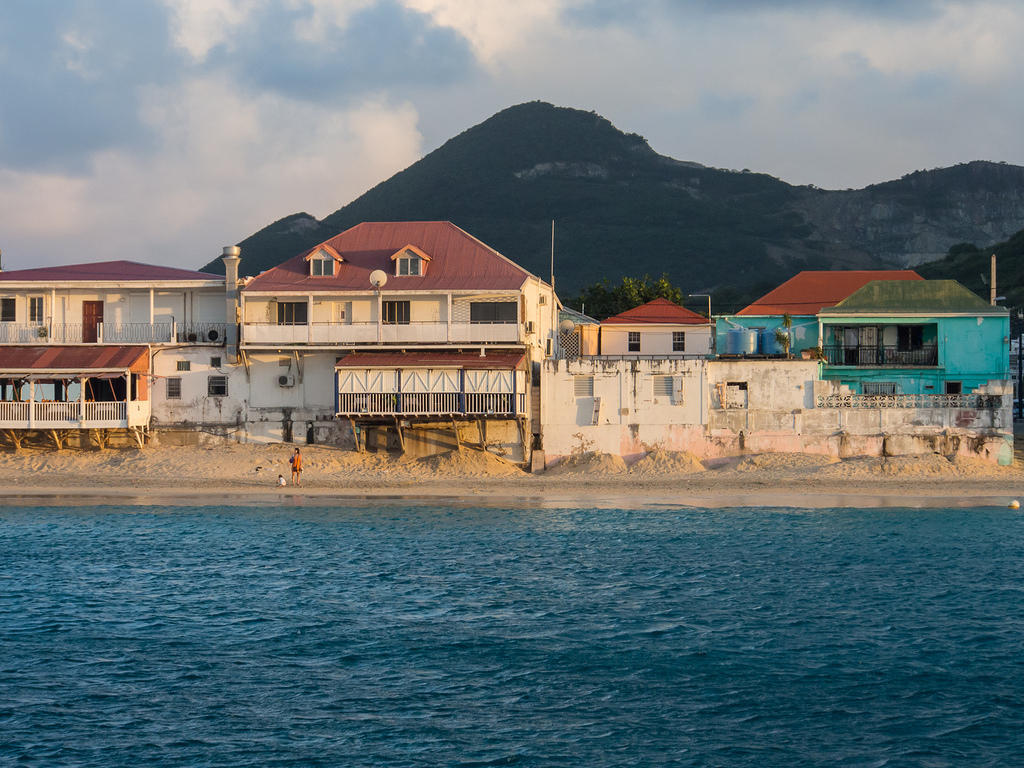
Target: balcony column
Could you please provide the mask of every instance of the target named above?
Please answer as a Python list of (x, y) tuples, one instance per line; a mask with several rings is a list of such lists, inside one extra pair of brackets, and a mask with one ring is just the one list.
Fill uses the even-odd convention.
[(29, 427), (30, 429), (34, 428), (35, 416), (35, 384), (34, 380), (29, 380)]
[(86, 379), (83, 377), (79, 379), (80, 389), (79, 405), (80, 407), (79, 421), (84, 423), (85, 419), (85, 385)]
[(451, 336), (452, 324), (452, 314), (453, 308), (452, 293), (447, 293), (447, 313), (446, 317), (447, 321), (446, 326), (446, 340), (449, 344), (452, 340)]
[(310, 344), (313, 342), (313, 297), (311, 294), (307, 296), (307, 343)]
[(376, 291), (377, 303), (377, 343), (382, 344), (382, 325), (383, 321), (382, 316), (382, 296), (381, 292), (378, 288)]
[(149, 323), (152, 328), (152, 324), (153, 326), (155, 316), (154, 312), (155, 296), (155, 290), (151, 287), (149, 290)]
[(53, 334), (56, 311), (56, 288), (51, 288), (51, 296), (48, 326), (47, 339), (46, 343), (53, 343)]

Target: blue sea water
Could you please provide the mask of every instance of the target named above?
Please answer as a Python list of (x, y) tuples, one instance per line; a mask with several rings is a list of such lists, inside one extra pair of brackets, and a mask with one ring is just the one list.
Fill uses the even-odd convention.
[(781, 510), (777, 509), (549, 510), (377, 506), (370, 508), (0, 508), (0, 766), (1014, 766), (1024, 762), (1024, 516), (1002, 509)]

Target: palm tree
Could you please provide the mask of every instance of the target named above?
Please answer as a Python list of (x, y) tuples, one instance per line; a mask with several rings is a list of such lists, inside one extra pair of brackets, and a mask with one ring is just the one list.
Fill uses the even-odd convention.
[(781, 327), (776, 329), (775, 335), (777, 343), (782, 346), (788, 360), (791, 356), (790, 354), (791, 342), (791, 330), (793, 322), (790, 313), (784, 313), (781, 323)]

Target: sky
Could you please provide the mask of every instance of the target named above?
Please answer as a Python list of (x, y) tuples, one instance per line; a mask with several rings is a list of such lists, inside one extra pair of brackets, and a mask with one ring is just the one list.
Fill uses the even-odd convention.
[(534, 99), (597, 112), (624, 131), (639, 133), (661, 154), (718, 167), (766, 172), (792, 183), (834, 188), (860, 187), (918, 170), (983, 159), (1024, 165), (1024, 45), (1024, 3), (1019, 0), (381, 0), (5, 0), (0, 22), (0, 244), (4, 269), (117, 259), (195, 268), (273, 220), (300, 210), (322, 218), (462, 131), (506, 107)]

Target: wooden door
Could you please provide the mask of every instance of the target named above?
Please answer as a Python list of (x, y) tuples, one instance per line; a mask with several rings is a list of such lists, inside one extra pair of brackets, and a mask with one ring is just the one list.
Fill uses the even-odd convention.
[(97, 325), (103, 322), (103, 311), (104, 305), (103, 301), (83, 301), (83, 326), (82, 339), (83, 343), (94, 343), (98, 341)]

